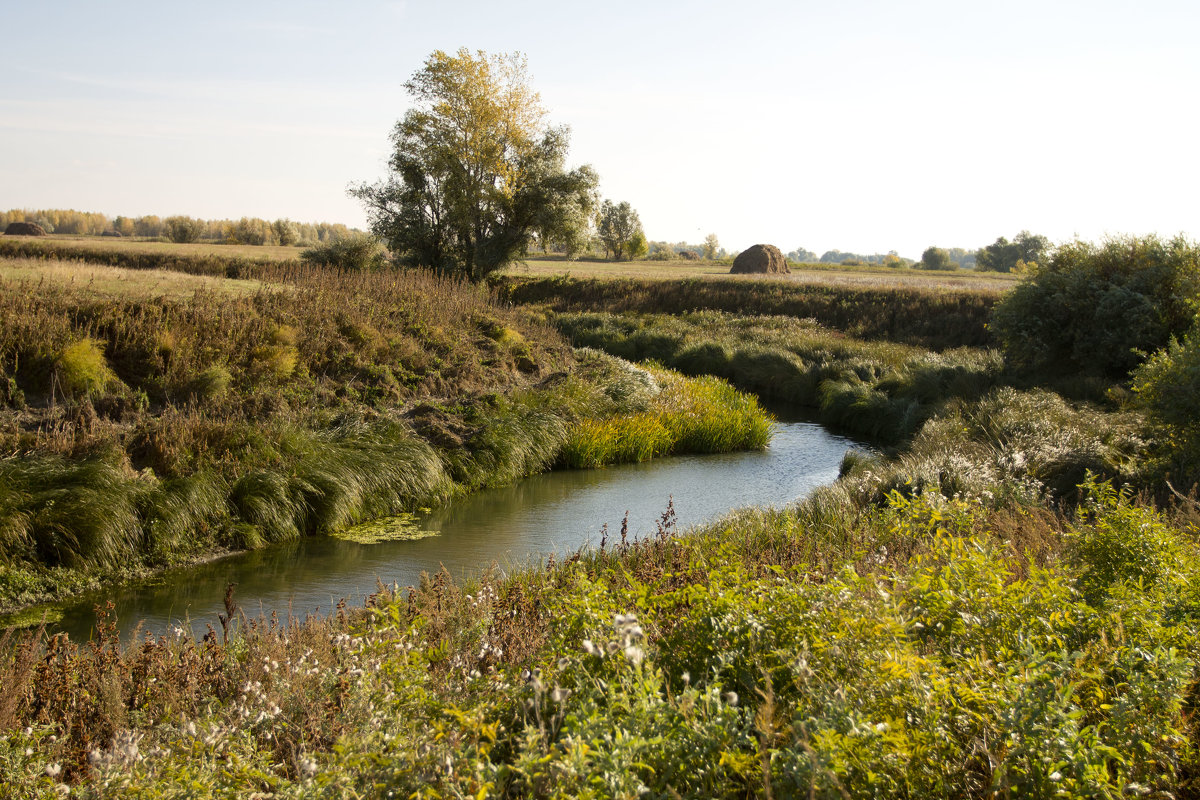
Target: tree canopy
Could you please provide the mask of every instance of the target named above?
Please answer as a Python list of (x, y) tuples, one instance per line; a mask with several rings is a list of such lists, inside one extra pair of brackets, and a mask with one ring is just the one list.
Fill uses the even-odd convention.
[(606, 250), (616, 261), (625, 258), (635, 258), (644, 253), (647, 247), (646, 241), (639, 216), (627, 201), (616, 203), (605, 199), (600, 210), (598, 224), (598, 234)]
[(1050, 241), (1044, 236), (1031, 234), (1028, 230), (1020, 232), (1011, 243), (1004, 237), (997, 238), (996, 242), (979, 250), (976, 255), (977, 269), (986, 271), (1009, 272), (1016, 270), (1019, 262), (1026, 264), (1042, 264), (1050, 251)]
[(373, 232), (387, 243), (394, 256), (403, 263), (478, 280), (522, 256), (534, 236), (576, 240), (579, 225), (594, 213), (597, 176), (587, 165), (570, 171), (564, 167), (569, 138), (567, 128), (547, 126), (539, 96), (529, 85), (526, 62), (519, 54), (493, 55), (461, 49), (454, 56), (436, 50), (405, 85), (416, 104), (395, 127), (388, 175), (379, 183), (361, 185), (350, 191), (366, 203)]
[(921, 268), (931, 270), (952, 270), (958, 266), (951, 259), (949, 254), (945, 249), (935, 246), (931, 246), (923, 252), (921, 260), (918, 265)]

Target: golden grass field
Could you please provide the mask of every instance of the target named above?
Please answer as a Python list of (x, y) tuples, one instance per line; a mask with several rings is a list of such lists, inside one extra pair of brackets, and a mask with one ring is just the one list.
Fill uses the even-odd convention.
[(99, 298), (150, 297), (187, 298), (198, 292), (211, 292), (232, 295), (251, 295), (264, 288), (265, 284), (255, 280), (230, 279), (165, 270), (134, 270), (75, 261), (0, 258), (0, 288), (7, 284), (19, 282), (47, 282), (85, 289)]
[(246, 258), (264, 258), (276, 260), (286, 260), (297, 259), (304, 248), (296, 246), (285, 246), (226, 244), (212, 242), (178, 243), (119, 237), (60, 235), (52, 234), (44, 237), (37, 237), (35, 241), (51, 243), (64, 247), (76, 246), (91, 249), (108, 249), (113, 251), (167, 253), (198, 255), (238, 256)]
[[(882, 267), (806, 264), (798, 267), (793, 264), (791, 274), (778, 276), (779, 280), (806, 283), (877, 287), (950, 288), (1004, 290), (1014, 285), (1019, 276), (999, 273), (978, 273), (968, 270), (940, 272)], [(729, 275), (730, 265), (703, 261), (634, 261), (630, 262), (582, 261), (568, 262), (559, 258), (530, 257), (523, 262), (507, 269), (506, 275), (541, 277), (564, 275), (575, 278), (599, 278), (670, 279), (723, 277), (733, 280), (762, 280), (765, 275)]]

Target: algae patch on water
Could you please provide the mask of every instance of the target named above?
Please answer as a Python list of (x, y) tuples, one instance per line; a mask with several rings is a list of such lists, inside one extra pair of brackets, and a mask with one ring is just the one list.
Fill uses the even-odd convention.
[(53, 624), (61, 621), (64, 617), (64, 612), (62, 608), (51, 606), (34, 607), (0, 616), (0, 630), (12, 628), (30, 628), (37, 627), (43, 624)]
[(360, 544), (373, 544), (392, 541), (417, 540), (437, 535), (438, 531), (422, 530), (416, 523), (413, 514), (401, 514), (382, 518), (350, 527), (330, 534), (335, 538)]

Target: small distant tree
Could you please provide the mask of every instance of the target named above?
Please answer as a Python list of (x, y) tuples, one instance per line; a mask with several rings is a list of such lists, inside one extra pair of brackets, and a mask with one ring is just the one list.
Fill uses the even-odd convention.
[(648, 243), (643, 231), (639, 228), (632, 235), (628, 243), (628, 258), (631, 260), (636, 260), (644, 257), (648, 251)]
[(273, 226), (262, 219), (244, 217), (229, 226), (228, 239), (237, 243), (258, 246), (265, 244), (274, 234)]
[(300, 233), (297, 225), (289, 219), (284, 218), (275, 220), (272, 225), (276, 241), (283, 246), (291, 246), (298, 242)]
[(946, 250), (935, 246), (931, 246), (924, 251), (919, 265), (922, 269), (933, 270), (951, 270), (957, 267), (951, 260)]
[(599, 236), (603, 243), (606, 251), (615, 260), (621, 260), (626, 257), (632, 258), (637, 257), (630, 253), (631, 245), (635, 243), (635, 235), (639, 236), (643, 253), (646, 246), (646, 241), (639, 216), (627, 201), (616, 203), (606, 199), (601, 206), (597, 227)]
[(157, 216), (153, 215), (148, 215), (139, 217), (134, 220), (134, 233), (138, 236), (150, 238), (156, 238), (164, 235), (165, 226), (163, 220)]
[(188, 243), (198, 241), (205, 228), (203, 221), (186, 216), (173, 216), (166, 218), (163, 222), (167, 235), (171, 241), (178, 243)]
[(1026, 230), (1020, 232), (1011, 243), (1004, 237), (998, 238), (993, 244), (979, 250), (976, 254), (977, 269), (985, 271), (1008, 272), (1014, 271), (1018, 261), (1024, 261), (1027, 265), (1031, 263), (1043, 263), (1049, 253), (1051, 245), (1046, 236), (1034, 235)]
[(705, 239), (703, 249), (704, 259), (711, 260), (716, 259), (721, 248), (716, 233), (710, 233)]
[(123, 236), (130, 236), (134, 235), (135, 229), (135, 221), (129, 218), (122, 216), (118, 216), (113, 219), (112, 225), (112, 229)]

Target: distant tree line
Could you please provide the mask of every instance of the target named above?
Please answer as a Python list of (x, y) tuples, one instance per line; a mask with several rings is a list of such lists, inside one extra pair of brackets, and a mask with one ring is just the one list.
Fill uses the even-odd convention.
[(136, 217), (118, 216), (111, 218), (102, 213), (77, 211), (72, 209), (11, 209), (0, 213), (0, 231), (12, 222), (35, 222), (49, 233), (80, 235), (116, 235), (183, 242), (201, 241), (253, 245), (287, 245), (310, 246), (351, 235), (352, 229), (341, 223), (303, 223), (284, 218), (272, 221), (256, 218), (209, 220), (177, 215), (164, 218), (154, 215)]

